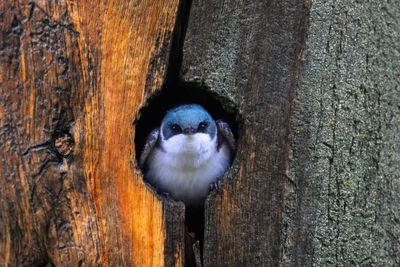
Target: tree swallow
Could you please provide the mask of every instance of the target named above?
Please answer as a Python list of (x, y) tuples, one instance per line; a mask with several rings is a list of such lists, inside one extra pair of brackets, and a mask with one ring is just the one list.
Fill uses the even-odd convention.
[(170, 194), (174, 199), (183, 201), (187, 206), (202, 206), (211, 186), (216, 184), (230, 165), (236, 146), (234, 137), (228, 124), (221, 120), (214, 121), (210, 114), (202, 107), (196, 104), (188, 104), (176, 107), (168, 111), (162, 121), (160, 128), (153, 130), (148, 136), (141, 155), (139, 164), (144, 173), (145, 179), (158, 190)]

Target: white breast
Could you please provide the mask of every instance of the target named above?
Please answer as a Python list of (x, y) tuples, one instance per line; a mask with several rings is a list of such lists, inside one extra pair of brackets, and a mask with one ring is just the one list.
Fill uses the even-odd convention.
[(207, 195), (210, 184), (222, 176), (229, 165), (230, 157), (230, 151), (225, 144), (217, 152), (217, 142), (216, 137), (212, 140), (208, 134), (200, 133), (196, 133), (195, 135), (189, 136), (181, 134), (174, 136), (167, 140), (161, 143), (162, 149), (155, 149), (149, 159), (148, 165), (147, 179), (156, 186), (159, 190), (164, 191), (172, 195), (176, 200), (181, 200), (186, 204), (198, 205), (202, 203)]

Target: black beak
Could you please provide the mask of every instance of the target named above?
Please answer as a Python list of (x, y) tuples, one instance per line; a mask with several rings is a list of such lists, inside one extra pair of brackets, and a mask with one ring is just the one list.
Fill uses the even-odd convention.
[(193, 127), (188, 127), (183, 129), (183, 133), (186, 135), (192, 135), (196, 133), (196, 129)]

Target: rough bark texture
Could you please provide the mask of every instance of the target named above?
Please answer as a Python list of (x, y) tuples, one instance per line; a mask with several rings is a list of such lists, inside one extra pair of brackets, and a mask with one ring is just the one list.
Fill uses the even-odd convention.
[(285, 192), (294, 185), (287, 179), (290, 117), (300, 62), (300, 56), (305, 39), (308, 4), (301, 1), (216, 1), (193, 1), (191, 9), (183, 53), (182, 74), (185, 81), (201, 84), (217, 94), (226, 106), (238, 109), (240, 126), (238, 152), (233, 168), (229, 175), (233, 180), (226, 183), (222, 193), (212, 195), (208, 200), (206, 207), (204, 258), (204, 266), (277, 266), (282, 258), (282, 240), (283, 226), (282, 216)]
[(314, 1), (311, 8), (309, 34), (305, 56), (306, 62), (302, 71), (297, 92), (297, 106), (293, 121), (290, 177), (297, 186), (292, 195), (296, 200), (295, 205), (291, 205), (287, 212), (288, 236), (284, 261), (291, 266), (400, 266), (400, 112), (400, 7), (397, 1)]
[[(394, 2), (314, 1), (308, 19), (307, 15), (308, 1), (268, 1), (263, 3), (251, 1), (193, 1), (185, 43), (182, 71), (184, 80), (202, 84), (218, 94), (225, 103), (238, 108), (242, 121), (237, 159), (223, 192), (209, 197), (206, 214), (204, 264), (208, 266), (398, 266), (400, 251), (400, 165), (399, 32), (399, 4)], [(308, 38), (302, 54), (303, 42), (307, 34)]]
[[(135, 169), (134, 123), (140, 107), (153, 92), (161, 88), (165, 78), (170, 47), (180, 1), (2, 1), (0, 5), (1, 20), (0, 55), (1, 82), (0, 91), (0, 151), (1, 155), (0, 204), (0, 266), (44, 266), (49, 263), (58, 266), (155, 266), (182, 264), (183, 246), (183, 207), (172, 203), (163, 204), (144, 184), (140, 172)], [(167, 226), (175, 229), (173, 233), (167, 235)]]
[[(173, 56), (169, 74), (177, 73), (181, 55), (176, 51), (180, 46), (179, 33), (186, 25), (182, 18), (189, 16), (183, 52), (181, 79), (196, 88), (205, 88), (222, 103), (228, 112), (237, 112), (239, 144), (236, 158), (222, 190), (211, 194), (206, 202), (203, 257), (203, 266), (398, 266), (400, 262), (400, 21), (400, 6), (395, 1), (249, 1), (194, 0), (189, 15), (181, 13), (183, 1), (31, 1), (0, 1), (0, 266), (181, 266), (185, 264), (184, 204), (160, 198), (144, 184), (136, 165), (135, 134), (140, 107), (165, 83), (170, 52)], [(178, 77), (169, 77), (174, 84)], [(194, 253), (186, 251), (187, 258)]]

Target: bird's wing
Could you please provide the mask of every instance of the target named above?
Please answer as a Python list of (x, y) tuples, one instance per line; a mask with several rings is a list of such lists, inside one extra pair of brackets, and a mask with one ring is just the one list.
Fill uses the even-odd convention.
[(158, 141), (159, 137), (159, 129), (157, 128), (150, 132), (150, 133), (147, 138), (140, 157), (140, 162), (139, 160), (140, 167), (143, 167), (147, 160), (149, 155), (150, 155)]
[(220, 148), (223, 142), (226, 142), (231, 150), (234, 151), (235, 151), (236, 147), (236, 142), (233, 134), (228, 124), (222, 120), (218, 120), (216, 121), (218, 132), (218, 148)]

